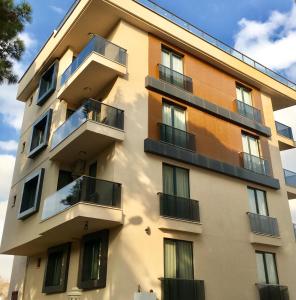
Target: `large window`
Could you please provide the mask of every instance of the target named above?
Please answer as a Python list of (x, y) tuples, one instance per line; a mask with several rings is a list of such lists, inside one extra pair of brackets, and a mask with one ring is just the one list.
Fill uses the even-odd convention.
[(189, 171), (186, 169), (169, 165), (165, 164), (163, 166), (163, 193), (165, 194), (172, 195), (185, 198), (190, 198), (189, 181)]
[(54, 92), (56, 87), (57, 75), (58, 63), (56, 62), (48, 68), (42, 75), (39, 82), (39, 91), (38, 95), (37, 104), (41, 106), (53, 93)]
[(166, 48), (162, 47), (162, 65), (170, 69), (183, 74), (183, 60), (182, 56)]
[(44, 174), (44, 169), (42, 168), (37, 172), (33, 174), (25, 180), (23, 187), (23, 190), (22, 197), (18, 219), (24, 219), (28, 217), (34, 213), (38, 211), (42, 191), (42, 187)]
[(260, 145), (259, 140), (257, 137), (244, 133), (242, 134), (243, 146), (243, 151), (248, 154), (253, 156), (260, 157)]
[(164, 239), (164, 272), (165, 278), (185, 279), (189, 280), (193, 280), (194, 276), (193, 259), (193, 247), (192, 242), (176, 240), (168, 239)]
[(54, 293), (65, 292), (67, 287), (67, 282), (69, 262), (70, 250), (70, 244), (68, 243), (59, 246), (48, 249), (48, 254), (47, 263), (45, 271), (44, 281), (43, 286), (43, 290), (42, 292), (47, 294)]
[(185, 109), (175, 105), (165, 102), (163, 102), (162, 113), (162, 117), (164, 125), (165, 124), (181, 130), (186, 131), (186, 118)]
[(279, 283), (278, 278), (276, 263), (275, 254), (273, 253), (261, 252), (257, 251), (256, 254), (257, 267), (258, 277), (258, 283), (263, 284), (273, 284), (277, 285)]
[(33, 158), (48, 145), (52, 115), (52, 109), (50, 109), (50, 110), (39, 118), (33, 125), (29, 153), (29, 158)]
[(84, 289), (91, 289), (104, 288), (106, 285), (107, 265), (109, 232), (104, 230), (99, 232), (93, 233), (88, 235), (83, 238), (82, 243), (80, 258), (80, 263), (78, 283), (79, 288)]
[(238, 85), (236, 86), (236, 90), (237, 100), (238, 100), (250, 106), (252, 106), (252, 103), (251, 90), (240, 85)]
[(248, 187), (248, 195), (250, 208), (250, 212), (256, 214), (267, 216), (269, 215), (268, 210), (267, 204), (266, 195), (265, 191), (260, 190)]

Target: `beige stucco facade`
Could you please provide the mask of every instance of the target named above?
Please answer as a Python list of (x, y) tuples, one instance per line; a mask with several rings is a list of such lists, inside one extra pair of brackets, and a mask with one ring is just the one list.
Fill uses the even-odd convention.
[[(255, 250), (275, 253), (280, 284), (289, 288), (290, 300), (296, 299), (296, 246), (288, 202), (287, 191), (280, 157), (279, 140), (288, 147), (292, 147), (291, 142), (278, 136), (273, 115), (275, 109), (293, 105), (296, 100), (296, 92), (209, 44), (131, 0), (108, 0), (92, 1), (82, 0), (76, 7), (61, 29), (54, 33), (37, 57), (20, 82), (18, 96), (26, 105), (11, 190), (1, 248), (2, 253), (16, 255), (11, 279), (10, 292), (18, 291), (20, 300), (69, 299), (67, 293), (77, 286), (81, 238), (85, 234), (107, 228), (109, 232), (109, 244), (106, 288), (82, 291), (81, 300), (133, 300), (139, 285), (143, 291), (153, 290), (158, 299), (162, 299), (160, 278), (164, 278), (164, 238), (193, 241), (194, 279), (204, 280), (206, 300), (260, 300), (256, 284), (258, 280)], [(149, 138), (149, 102), (150, 92), (145, 86), (145, 79), (150, 73), (149, 68), (150, 58), (149, 46), (151, 33), (174, 47), (178, 47), (196, 59), (215, 66), (219, 72), (252, 86), (256, 91), (265, 126), (271, 129), (271, 137), (263, 137), (266, 155), (272, 168), (272, 177), (279, 180), (280, 189), (265, 186), (185, 163), (179, 160), (147, 153), (144, 149), (144, 140)], [(41, 221), (45, 199), (56, 192), (59, 169), (73, 170), (75, 161), (79, 160), (81, 151), (86, 153), (86, 163), (80, 175), (84, 175), (89, 166), (96, 160), (98, 165), (96, 177), (121, 184), (121, 207), (115, 208), (79, 203), (58, 214)], [(198, 200), (201, 218), (199, 223), (161, 217), (158, 193), (163, 191), (163, 162), (189, 170), (190, 188), (190, 198)], [(124, 130), (117, 130), (101, 124), (86, 122), (55, 148), (51, 149), (52, 134), (66, 119), (67, 108), (75, 110), (81, 105), (83, 98), (95, 98), (124, 111)], [(70, 64), (74, 55), (86, 44), (88, 32), (97, 33), (126, 50), (128, 63), (124, 66), (93, 53), (80, 67), (79, 74), (83, 74), (82, 79), (75, 73), (68, 86), (60, 87), (61, 76)], [(65, 242), (72, 242), (66, 292), (53, 294), (42, 293), (47, 254), (47, 249)], [(280, 237), (271, 237), (252, 233), (247, 214), (250, 210), (247, 190), (248, 186), (266, 191), (269, 214), (278, 220)], [(41, 168), (45, 169), (44, 179), (39, 210), (27, 219), (18, 220), (24, 182), (28, 176)], [(32, 160), (27, 157), (33, 122), (51, 108), (53, 113), (48, 146)], [(38, 94), (38, 76), (57, 58), (59, 62), (56, 90), (42, 106), (36, 105)], [(216, 131), (224, 131), (222, 135), (231, 138), (230, 127), (241, 127), (222, 120), (217, 126), (226, 126)], [(89, 76), (93, 87), (97, 75), (99, 90), (85, 88), (88, 81)], [(94, 23), (95, 17), (104, 16), (102, 25), (98, 22)], [(103, 79), (105, 71), (109, 74)], [(242, 150), (234, 148), (233, 152)], [(84, 34), (83, 40), (78, 38)]]

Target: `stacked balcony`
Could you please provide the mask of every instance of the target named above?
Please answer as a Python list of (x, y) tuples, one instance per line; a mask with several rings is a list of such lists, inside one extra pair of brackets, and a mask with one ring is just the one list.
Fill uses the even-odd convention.
[(278, 140), (280, 151), (282, 151), (292, 149), (296, 146), (293, 135), (292, 128), (284, 124), (277, 121), (275, 122), (278, 139)]

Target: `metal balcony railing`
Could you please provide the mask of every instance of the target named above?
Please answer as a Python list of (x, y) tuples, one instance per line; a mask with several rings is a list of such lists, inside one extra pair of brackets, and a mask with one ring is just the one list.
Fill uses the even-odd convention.
[(193, 85), (192, 78), (188, 77), (183, 74), (173, 70), (163, 65), (159, 64), (158, 66), (159, 70), (159, 79), (170, 83), (191, 93), (193, 92)]
[(236, 105), (238, 113), (250, 119), (260, 123), (262, 122), (261, 114), (260, 110), (256, 109), (256, 108), (245, 103), (239, 100), (235, 100)]
[(89, 120), (123, 130), (124, 128), (124, 111), (100, 102), (95, 100), (89, 99), (76, 111), (60, 126), (57, 128), (53, 134), (51, 145), (51, 149), (55, 148), (59, 144), (84, 123)]
[(108, 59), (116, 62), (123, 65), (126, 65), (127, 58), (127, 54), (126, 50), (99, 36), (95, 35), (88, 43), (86, 46), (73, 61), (70, 65), (64, 72), (61, 77), (61, 86), (65, 84), (71, 76), (79, 67), (86, 59), (92, 52), (98, 53)]
[(205, 294), (204, 281), (200, 280), (174, 279), (176, 278), (161, 278), (162, 300), (205, 300)]
[(261, 174), (267, 176), (270, 174), (268, 161), (256, 156), (252, 155), (248, 153), (242, 152), (241, 155), (242, 164), (244, 168), (252, 171), (256, 173)]
[(251, 231), (255, 233), (273, 236), (275, 237), (279, 237), (279, 231), (277, 219), (267, 216), (257, 214), (248, 212), (249, 219), (250, 221)]
[(216, 47), (259, 71), (279, 82), (285, 85), (294, 90), (296, 90), (296, 84), (287, 79), (281, 75), (276, 73), (270, 69), (257, 62), (249, 57), (234, 49), (226, 44), (215, 38), (193, 25), (188, 22), (156, 4), (149, 0), (134, 0), (134, 1), (152, 11), (171, 22), (198, 37), (202, 39), (208, 43)]
[(199, 202), (195, 200), (161, 193), (158, 193), (160, 202), (160, 215), (165, 217), (169, 217), (179, 219), (191, 221), (198, 222), (200, 221)]
[(275, 121), (275, 122), (277, 133), (292, 140), (294, 140), (292, 130), (292, 128), (288, 126), (277, 121)]
[(286, 286), (277, 285), (267, 284), (257, 284), (257, 287), (259, 291), (260, 299), (261, 300), (289, 300), (289, 296), (288, 287)]
[(293, 187), (296, 187), (296, 172), (295, 172), (288, 170), (284, 169), (284, 175), (286, 184)]
[(167, 125), (163, 123), (158, 123), (159, 128), (160, 132), (160, 140), (174, 145), (180, 147), (194, 151), (196, 150), (195, 135), (194, 135), (190, 133), (171, 126)]
[(89, 203), (105, 206), (115, 207), (120, 208), (121, 204), (121, 184), (103, 180), (98, 179), (93, 177), (86, 176), (82, 176), (77, 179), (56, 192), (45, 199), (44, 204), (42, 215), (42, 220), (49, 218), (80, 202)]

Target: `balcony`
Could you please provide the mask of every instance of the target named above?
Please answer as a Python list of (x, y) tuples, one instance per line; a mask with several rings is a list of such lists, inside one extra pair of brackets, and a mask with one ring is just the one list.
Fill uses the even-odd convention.
[(292, 149), (296, 147), (296, 145), (293, 136), (292, 128), (286, 125), (279, 122), (275, 121), (276, 129), (278, 136), (278, 140), (280, 151), (282, 151)]
[(200, 280), (189, 280), (183, 279), (165, 278), (161, 278), (161, 285), (162, 295), (161, 299), (164, 300), (201, 300), (205, 300), (205, 294), (204, 281)]
[(59, 242), (65, 241), (74, 238), (79, 238), (83, 235), (83, 231), (91, 232), (102, 229), (111, 228), (123, 224), (123, 214), (121, 208), (121, 184), (113, 182), (98, 179), (86, 176), (82, 176), (77, 179), (56, 192), (45, 199), (42, 214), (40, 226), (41, 235), (47, 240), (59, 240)]
[(100, 151), (112, 143), (124, 140), (124, 112), (121, 110), (95, 100), (89, 99), (59, 127), (57, 128), (52, 137), (50, 157), (52, 159), (72, 163), (80, 159), (81, 159), (81, 152), (85, 160), (92, 157)]
[(246, 169), (247, 169), (256, 173), (259, 174), (267, 176), (270, 174), (268, 161), (265, 160), (260, 157), (255, 156), (248, 153), (242, 152), (241, 155), (242, 166)]
[(259, 291), (260, 299), (261, 300), (289, 300), (289, 296), (288, 287), (286, 286), (277, 285), (265, 284), (257, 284), (257, 287)]
[[(87, 96), (88, 97), (95, 97), (104, 87), (118, 76), (123, 76), (127, 74), (127, 70), (126, 66), (127, 60), (127, 55), (126, 50), (110, 42), (99, 36), (94, 36), (88, 43), (62, 75), (60, 83), (61, 87), (58, 93), (58, 98), (63, 99), (70, 103), (76, 104), (75, 101), (79, 101)], [(98, 74), (103, 74), (103, 76), (98, 76)]]
[(159, 79), (165, 81), (178, 87), (185, 90), (186, 91), (192, 93), (193, 91), (193, 85), (192, 78), (188, 77), (183, 74), (173, 70), (163, 65), (159, 64), (158, 66), (159, 72)]
[(160, 140), (164, 142), (169, 143), (182, 148), (193, 151), (195, 152), (196, 148), (195, 137), (196, 136), (190, 133), (171, 126), (162, 123), (158, 123), (159, 128), (160, 132)]
[(245, 103), (239, 100), (235, 100), (237, 111), (238, 113), (247, 118), (253, 120), (257, 122), (262, 123), (261, 113), (260, 110), (256, 109), (256, 108)]
[(251, 229), (253, 233), (267, 235), (275, 237), (279, 237), (279, 231), (277, 219), (267, 216), (252, 213), (248, 212), (247, 214), (248, 214), (250, 222)]

